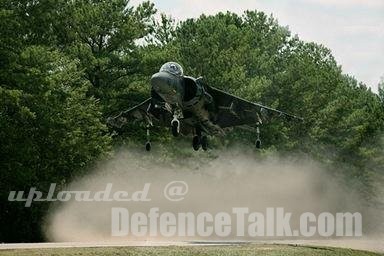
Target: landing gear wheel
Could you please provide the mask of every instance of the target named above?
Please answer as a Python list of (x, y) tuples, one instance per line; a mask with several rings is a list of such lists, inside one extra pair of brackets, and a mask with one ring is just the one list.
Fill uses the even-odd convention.
[(146, 151), (148, 151), (148, 153), (151, 149), (151, 142), (147, 141), (149, 142), (146, 142), (145, 147)]
[(173, 122), (172, 120), (171, 126), (172, 130), (172, 134), (175, 138), (176, 137), (179, 135), (180, 126), (179, 128), (180, 125), (179, 121), (175, 120)]
[(258, 139), (258, 141), (257, 139), (255, 145), (257, 149), (260, 149), (261, 147), (261, 140)]
[(200, 141), (200, 137), (196, 135), (193, 137), (192, 143), (193, 149), (196, 151), (198, 151), (200, 147), (201, 143)]
[(203, 137), (202, 135), (201, 141), (201, 145), (203, 150), (206, 151), (208, 148), (208, 139), (206, 135), (204, 135)]

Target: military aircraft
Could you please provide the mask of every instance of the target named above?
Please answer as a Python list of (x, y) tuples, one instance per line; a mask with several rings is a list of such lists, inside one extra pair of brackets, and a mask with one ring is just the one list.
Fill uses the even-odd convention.
[(208, 85), (204, 83), (202, 77), (196, 78), (184, 75), (181, 65), (175, 62), (167, 62), (161, 67), (159, 72), (154, 74), (151, 78), (151, 97), (139, 104), (125, 111), (121, 112), (116, 116), (107, 119), (107, 123), (115, 127), (121, 128), (125, 124), (130, 121), (142, 121), (147, 123), (147, 140), (145, 147), (147, 151), (151, 151), (150, 132), (150, 127), (158, 125), (170, 127), (173, 136), (193, 134), (192, 144), (193, 149), (197, 151), (200, 147), (206, 151), (208, 147), (208, 142), (207, 135), (223, 135), (228, 128), (236, 126), (253, 125), (256, 129), (256, 138), (255, 145), (257, 149), (261, 147), (260, 131), (259, 126), (262, 125), (263, 121), (275, 116), (283, 117), (289, 120), (304, 120), (301, 118), (281, 111), (248, 101)]

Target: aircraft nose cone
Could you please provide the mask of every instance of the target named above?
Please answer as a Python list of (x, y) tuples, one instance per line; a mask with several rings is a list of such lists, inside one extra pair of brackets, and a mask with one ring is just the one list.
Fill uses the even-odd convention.
[(151, 83), (152, 88), (156, 91), (162, 93), (166, 93), (170, 91), (171, 89), (170, 80), (169, 76), (165, 73), (160, 72), (158, 73), (157, 73), (152, 76), (150, 81)]
[(174, 76), (174, 75), (167, 72), (164, 72), (160, 71), (152, 76), (150, 81), (152, 90), (158, 94), (163, 100), (171, 104), (181, 104), (182, 101), (181, 96), (181, 89), (182, 91), (181, 85), (182, 87), (181, 82), (178, 77)]

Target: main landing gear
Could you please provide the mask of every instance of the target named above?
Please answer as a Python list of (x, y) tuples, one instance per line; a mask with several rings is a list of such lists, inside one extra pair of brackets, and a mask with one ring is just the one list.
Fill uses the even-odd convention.
[(198, 151), (200, 147), (205, 151), (208, 149), (208, 139), (206, 135), (202, 135), (201, 131), (200, 129), (196, 129), (196, 136), (195, 134), (192, 140), (192, 146), (195, 151)]

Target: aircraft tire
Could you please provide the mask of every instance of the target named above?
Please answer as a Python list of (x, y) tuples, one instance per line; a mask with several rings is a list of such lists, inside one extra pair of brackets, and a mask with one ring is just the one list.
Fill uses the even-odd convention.
[(146, 142), (145, 147), (146, 151), (149, 151), (147, 152), (151, 151), (151, 142), (147, 141), (149, 142)]
[(208, 148), (208, 139), (206, 135), (204, 135), (203, 137), (202, 135), (201, 141), (201, 145), (203, 150), (206, 151)]
[(199, 136), (195, 135), (193, 138), (192, 143), (193, 149), (196, 151), (198, 151), (201, 145), (201, 141)]
[(171, 124), (172, 134), (174, 137), (178, 137), (179, 133), (179, 122), (177, 121), (173, 121)]
[(259, 149), (261, 148), (261, 140), (257, 139), (259, 140), (256, 140), (255, 145), (256, 148)]

